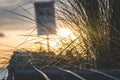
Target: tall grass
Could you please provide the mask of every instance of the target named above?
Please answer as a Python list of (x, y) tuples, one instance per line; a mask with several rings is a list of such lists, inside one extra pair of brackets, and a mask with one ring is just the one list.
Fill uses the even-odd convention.
[(81, 53), (87, 55), (88, 59), (91, 59), (93, 55), (94, 57), (92, 58), (96, 60), (95, 61), (99, 62), (103, 60), (107, 60), (109, 55), (110, 39), (110, 23), (112, 7), (112, 1), (108, 0), (88, 0), (63, 0), (65, 1), (60, 0), (62, 1), (57, 1), (57, 9), (59, 9), (58, 14), (62, 14), (57, 17), (58, 19), (59, 20), (70, 27), (72, 29), (70, 30), (76, 31), (74, 32), (78, 34), (75, 36), (80, 36), (80, 39), (78, 39), (80, 44), (79, 45), (80, 47), (83, 46), (82, 44), (81, 46), (81, 39), (84, 46), (86, 52), (83, 52)]
[[(53, 41), (57, 43), (57, 45), (53, 47), (50, 46), (50, 50), (52, 51), (46, 52), (43, 48), (48, 45), (41, 42), (47, 39), (46, 38), (39, 36), (35, 36), (38, 37), (31, 40), (27, 40), (20, 45), (27, 44), (29, 44), (30, 47), (32, 42), (32, 46), (36, 44), (40, 44), (39, 51), (35, 52), (25, 49), (16, 50), (14, 53), (17, 54), (15, 53), (21, 54), (30, 53), (30, 55), (22, 57), (24, 58), (17, 58), (17, 55), (14, 55), (12, 59), (14, 59), (16, 63), (16, 65), (21, 61), (25, 60), (26, 61), (21, 64), (25, 64), (25, 67), (27, 65), (28, 61), (28, 59), (37, 67), (41, 69), (45, 68), (46, 67), (57, 67), (55, 66), (62, 67), (83, 68), (97, 68), (98, 64), (104, 60), (107, 60), (109, 55), (110, 39), (110, 23), (112, 8), (112, 0), (111, 1), (109, 0), (57, 0), (59, 1), (55, 1), (56, 13), (56, 19), (62, 28), (66, 28), (70, 29), (72, 33), (65, 37), (61, 37), (58, 33), (54, 36), (49, 37), (49, 41)], [(35, 19), (30, 18), (27, 16), (16, 13), (15, 12), (6, 10), (6, 11), (17, 15), (32, 21), (35, 22)], [(24, 8), (20, 6), (18, 7), (20, 7), (26, 11), (27, 11), (28, 14), (31, 14)], [(57, 28), (57, 31), (59, 31), (59, 28)], [(74, 39), (72, 38), (74, 35)], [(20, 65), (17, 66), (20, 67)], [(14, 66), (14, 61), (13, 64)], [(97, 62), (97, 66), (96, 64)]]

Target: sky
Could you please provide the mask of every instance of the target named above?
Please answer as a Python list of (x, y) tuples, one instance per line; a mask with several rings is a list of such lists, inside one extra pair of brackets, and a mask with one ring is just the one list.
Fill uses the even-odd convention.
[[(9, 58), (12, 53), (12, 51), (16, 50), (18, 46), (26, 40), (27, 40), (26, 36), (23, 35), (35, 35), (37, 34), (36, 30), (34, 30), (36, 27), (36, 23), (34, 22), (17, 15), (4, 11), (6, 10), (13, 11), (29, 17), (35, 19), (34, 14), (34, 10), (33, 3), (31, 2), (38, 1), (49, 1), (47, 0), (0, 0), (0, 57), (7, 57)], [(23, 9), (28, 9), (28, 12), (30, 13), (28, 13)], [(17, 6), (23, 6), (21, 7), (17, 8), (19, 7)]]
[[(30, 20), (25, 21), (19, 20), (20, 19), (26, 19), (22, 17), (14, 14), (12, 14), (8, 12), (4, 11), (5, 10), (10, 10), (10, 12), (13, 8), (14, 10), (15, 8), (14, 12), (17, 12), (21, 14), (25, 15), (29, 17), (31, 17), (30, 15), (26, 13), (23, 9), (19, 8), (15, 9), (16, 7), (18, 7), (18, 5), (22, 5), (24, 4), (31, 3), (29, 2), (34, 0), (0, 0), (0, 45), (3, 44), (1, 45), (6, 44), (3, 46), (8, 45), (12, 47), (14, 47), (18, 45), (23, 38), (24, 37), (19, 35), (24, 35), (29, 34), (26, 32), (29, 32), (33, 27), (34, 25), (35, 27), (35, 21), (34, 23), (30, 22), (26, 22)], [(32, 3), (30, 4), (26, 5), (28, 6), (22, 6), (27, 9), (27, 8), (32, 7), (33, 4)], [(31, 11), (29, 11), (29, 12), (34, 15), (34, 9), (33, 7)], [(17, 17), (18, 19), (16, 19)], [(3, 47), (2, 45), (1, 47)]]

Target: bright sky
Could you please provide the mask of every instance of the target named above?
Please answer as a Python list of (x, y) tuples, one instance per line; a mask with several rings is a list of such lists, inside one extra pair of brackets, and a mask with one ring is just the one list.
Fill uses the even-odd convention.
[[(17, 47), (15, 46), (17, 46), (23, 42), (24, 42), (24, 41), (26, 38), (27, 37), (22, 35), (30, 35), (28, 34), (32, 35), (36, 34), (36, 31), (32, 32), (32, 31), (35, 27), (36, 26), (35, 22), (30, 22), (30, 20), (28, 20), (17, 15), (13, 14), (3, 11), (3, 9), (8, 10), (10, 10), (14, 9), (14, 12), (19, 12), (17, 13), (23, 14), (29, 17), (34, 19), (34, 13), (33, 3), (30, 2), (33, 1), (49, 1), (47, 0), (0, 0), (0, 62), (1, 60), (2, 62), (1, 57), (10, 57), (7, 55), (11, 55), (12, 54), (12, 50), (13, 52)], [(26, 9), (30, 9), (28, 11), (33, 15), (33, 16), (32, 16), (24, 11), (23, 9), (19, 7), (20, 8), (17, 8), (18, 6), (19, 5), (25, 5), (23, 7)], [(25, 21), (17, 20), (20, 19), (25, 19)], [(29, 33), (33, 32), (32, 33), (32, 34)], [(28, 4), (26, 5), (23, 4)], [(16, 7), (17, 9), (15, 9)], [(17, 19), (15, 18), (19, 18)]]

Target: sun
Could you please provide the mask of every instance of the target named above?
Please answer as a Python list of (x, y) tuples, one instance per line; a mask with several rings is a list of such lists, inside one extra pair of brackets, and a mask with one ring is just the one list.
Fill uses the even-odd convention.
[(68, 29), (64, 28), (60, 28), (58, 31), (58, 35), (61, 37), (66, 37), (68, 36), (73, 32)]

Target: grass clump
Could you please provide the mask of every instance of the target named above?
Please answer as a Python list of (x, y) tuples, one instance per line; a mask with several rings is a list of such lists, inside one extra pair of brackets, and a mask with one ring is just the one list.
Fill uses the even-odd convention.
[(80, 44), (80, 47), (83, 46), (85, 50), (85, 52), (82, 52), (82, 54), (87, 55), (89, 59), (94, 59), (95, 64), (99, 67), (104, 64), (104, 61), (108, 61), (110, 53), (110, 30), (111, 26), (110, 25), (112, 9), (112, 1), (108, 0), (89, 0), (66, 0), (62, 1), (62, 0), (57, 2), (59, 11), (58, 14), (63, 14), (58, 16), (58, 19), (73, 30), (75, 34), (76, 33), (79, 34), (75, 36), (80, 36), (80, 39), (78, 39), (79, 43), (82, 41), (83, 45)]

